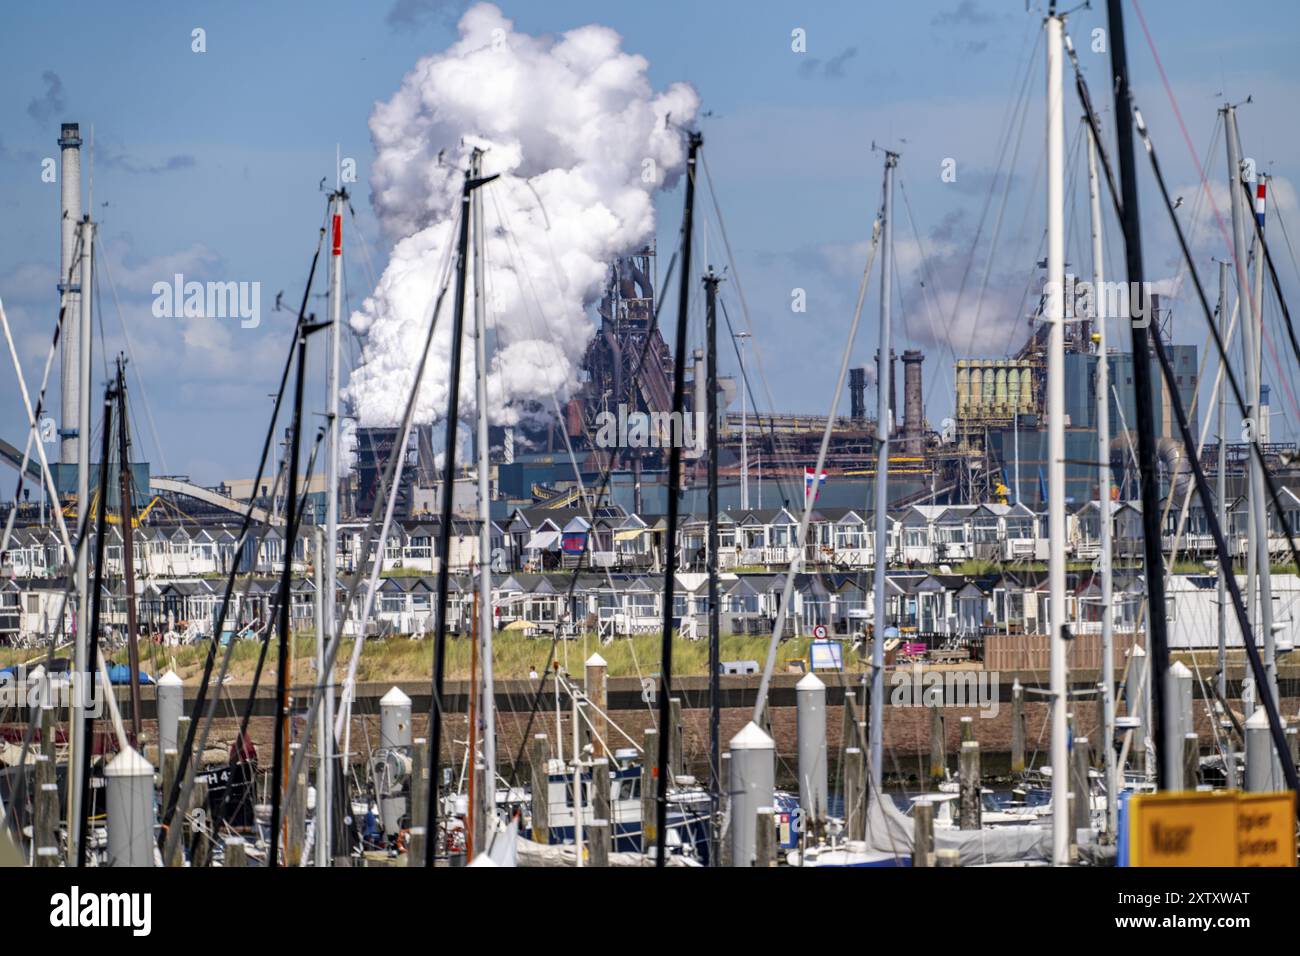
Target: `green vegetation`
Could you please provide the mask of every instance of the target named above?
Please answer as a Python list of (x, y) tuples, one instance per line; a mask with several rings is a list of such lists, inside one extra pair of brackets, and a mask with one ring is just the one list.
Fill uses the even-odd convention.
[[(542, 672), (554, 659), (572, 673), (581, 673), (584, 660), (596, 651), (607, 661), (610, 677), (657, 676), (660, 666), (660, 637), (657, 633), (623, 637), (603, 646), (593, 633), (553, 644), (549, 638), (499, 632), (494, 639), (494, 674), (499, 680), (527, 678), (532, 668)], [(358, 669), (358, 681), (429, 679), (432, 669), (433, 639), (414, 640), (404, 636), (370, 639), (363, 650)], [(181, 647), (141, 646), (142, 668), (154, 676), (173, 666), (186, 682), (198, 682), (209, 644)], [(708, 674), (708, 641), (674, 638), (674, 674), (700, 676)], [(763, 636), (722, 636), (719, 653), (723, 661), (754, 660), (761, 667), (766, 659), (769, 637)], [(448, 637), (446, 661), (448, 680), (469, 678), (473, 643), (468, 638)], [(238, 642), (232, 652), (230, 668), (233, 683), (247, 684), (255, 671), (260, 643), (247, 640)], [(296, 636), (293, 649), (295, 684), (314, 680), (315, 638), (310, 632)], [(784, 672), (789, 660), (807, 657), (810, 638), (784, 640), (778, 649), (777, 672)], [(40, 658), (37, 650), (0, 649), (0, 667)], [(341, 646), (335, 675), (344, 676), (352, 650), (351, 640)], [(264, 669), (264, 679), (274, 674), (275, 650), (271, 648)], [(845, 660), (851, 670), (858, 665), (846, 647)], [(125, 659), (125, 652), (118, 651), (113, 659)]]

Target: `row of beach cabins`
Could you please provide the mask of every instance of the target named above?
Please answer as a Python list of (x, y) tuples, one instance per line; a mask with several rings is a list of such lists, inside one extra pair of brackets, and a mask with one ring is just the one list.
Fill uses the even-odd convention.
[[(666, 523), (662, 516), (630, 514), (614, 506), (589, 512), (571, 509), (517, 508), (491, 523), (493, 572), (546, 571), (576, 568), (627, 573), (661, 571)], [(1001, 563), (1046, 561), (1049, 549), (1044, 518), (1023, 505), (985, 504), (977, 505), (916, 505), (889, 512), (886, 550), (890, 566), (935, 567), (971, 561)], [(285, 544), (283, 528), (267, 527), (239, 547), (237, 524), (160, 524), (134, 530), (134, 566), (137, 577), (166, 578), (228, 573), (232, 566), (245, 574), (273, 574), (282, 566)], [(780, 570), (798, 558), (798, 509), (786, 508), (723, 513), (719, 520), (719, 567), (723, 570)], [(874, 567), (876, 528), (870, 510), (819, 506), (812, 513), (801, 565), (804, 570), (853, 571)], [(439, 568), (439, 520), (433, 516), (416, 516), (395, 523), (383, 547), (382, 572), (435, 573)], [(51, 527), (16, 528), (0, 565), (4, 577), (47, 577), (59, 574), (68, 563), (58, 533)], [(1162, 508), (1166, 552), (1176, 549), (1180, 556), (1192, 560), (1216, 556), (1202, 510), (1197, 505), (1182, 515), (1178, 507)], [(1102, 505), (1092, 500), (1073, 512), (1067, 524), (1067, 556), (1074, 560), (1094, 560), (1100, 551)], [(1109, 502), (1115, 557), (1121, 561), (1142, 557), (1141, 510), (1137, 501)], [(679, 567), (703, 572), (707, 559), (707, 525), (697, 517), (684, 520), (677, 533)], [(471, 571), (478, 560), (478, 520), (455, 518), (449, 555), (453, 571)], [(336, 549), (338, 567), (345, 572), (357, 568), (365, 524), (341, 524)], [(299, 530), (292, 550), (296, 569), (306, 574), (322, 545), (322, 528), (312, 525)], [(1246, 552), (1247, 514), (1244, 499), (1229, 507), (1229, 545), (1239, 557)], [(109, 525), (105, 553), (108, 574), (122, 574), (122, 537), (120, 527)], [(1279, 559), (1289, 554), (1281, 520), (1271, 513), (1269, 548)], [(1281, 492), (1289, 525), (1300, 528), (1300, 497), (1286, 487)]]

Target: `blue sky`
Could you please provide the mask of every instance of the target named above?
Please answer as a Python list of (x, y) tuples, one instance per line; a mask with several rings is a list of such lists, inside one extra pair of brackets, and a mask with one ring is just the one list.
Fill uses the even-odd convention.
[[(16, 333), (28, 382), (38, 380), (57, 310), (58, 186), (40, 182), (40, 160), (55, 156), (59, 122), (76, 121), (95, 136), (94, 208), (109, 266), (100, 284), (104, 335), (111, 354), (122, 347), (121, 323), (105, 275), (111, 274), (163, 448), (157, 450), (138, 407), (136, 429), (157, 473), (188, 474), (206, 483), (251, 473), (293, 318), (269, 310), (277, 290), (296, 305), (323, 212), (322, 176), (332, 181), (335, 144), (359, 165), (354, 203), (376, 273), (387, 260), (385, 241), (368, 207), (369, 117), (374, 102), (388, 99), (420, 57), (450, 45), (463, 4), (444, 2), (25, 4), (9, 8), (0, 47), (0, 78), (9, 94), (0, 104), (0, 291)], [(824, 412), (847, 328), (882, 175), (878, 142), (902, 151), (897, 207), (899, 347), (926, 348), (928, 418), (934, 425), (951, 410), (953, 355), (1001, 356), (1029, 331), (1019, 311), (1042, 233), (1043, 73), (1040, 14), (1018, 0), (943, 0), (909, 3), (536, 3), (500, 2), (517, 29), (538, 35), (598, 22), (622, 33), (625, 48), (647, 57), (654, 87), (688, 81), (702, 97), (704, 144), (757, 336), (760, 405)], [(1140, 4), (1197, 154), (1206, 155), (1222, 98), (1255, 100), (1239, 111), (1245, 153), (1276, 174), (1281, 217), (1300, 240), (1293, 183), (1300, 138), (1292, 120), (1300, 82), (1294, 52), (1300, 8), (1290, 2), (1262, 3), (1235, 17), (1223, 3), (1145, 1)], [(1195, 168), (1130, 3), (1129, 56), (1139, 104), (1152, 130), (1172, 189), (1185, 198), (1183, 227), (1196, 232), (1201, 278), (1213, 286), (1210, 256), (1226, 254), (1208, 211), (1198, 210)], [(233, 320), (160, 321), (149, 315), (151, 284), (177, 271), (199, 279), (259, 281), (263, 290), (261, 326), (243, 330)], [(974, 239), (1006, 138), (1002, 131), (1028, 68), (1027, 114), (997, 246), (989, 242), (1003, 190), (996, 188), (978, 247)], [(1173, 280), (1178, 271), (1176, 247), (1140, 156), (1149, 278)], [(1097, 100), (1109, 108), (1104, 79), (1109, 59), (1088, 49), (1092, 29), (1106, 26), (1103, 10), (1072, 13), (1068, 25)], [(0, 375), (0, 435), (21, 442), (22, 406), (7, 360)], [(1204, 344), (1204, 321), (1186, 283), (1174, 304), (1174, 340)], [(1079, 179), (1068, 258), (1087, 273), (1086, 197)], [(658, 199), (660, 248), (671, 250), (680, 219), (680, 188)], [(1289, 383), (1297, 367), (1273, 318), (1278, 364), (1267, 354), (1265, 381)], [(878, 330), (874, 280), (855, 358), (868, 365)], [(346, 284), (354, 305), (371, 289), (364, 256), (350, 257)], [(1274, 434), (1292, 434), (1296, 408), (1276, 388)], [(1286, 246), (1278, 240), (1273, 255), (1292, 296), (1300, 285)], [(1067, 145), (1074, 137), (1078, 112), (1067, 70)], [(1217, 187), (1225, 177), (1221, 136), (1207, 168)], [(710, 259), (722, 265), (718, 223), (710, 222)], [(207, 52), (191, 52), (191, 30), (205, 29)], [(807, 313), (789, 310), (795, 288), (807, 292)], [(724, 290), (733, 319), (740, 315), (734, 279)], [(807, 53), (790, 50), (795, 28), (806, 30)], [(956, 160), (957, 182), (940, 180), (943, 160)], [(1109, 273), (1122, 260), (1111, 223)], [(976, 320), (975, 302), (986, 266), (989, 286)], [(975, 253), (961, 300), (955, 294), (973, 247)]]

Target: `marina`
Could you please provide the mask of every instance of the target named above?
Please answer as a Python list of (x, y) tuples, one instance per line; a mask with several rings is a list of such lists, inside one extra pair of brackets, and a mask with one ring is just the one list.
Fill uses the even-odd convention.
[[(794, 107), (756, 76), (746, 94), (692, 41), (680, 47), (628, 11), (396, 2), (387, 13), (327, 5), (333, 76), (356, 75), (356, 89), (275, 92), (277, 110), (313, 100), (270, 186), (226, 144), (152, 167), (123, 153), (117, 106), (64, 96), (58, 74), (26, 112), (50, 164), (42, 214), (11, 204), (31, 249), (0, 238), (0, 469), (11, 479), (0, 494), (0, 862), (62, 879), (50, 926), (84, 926), (114, 871), (186, 871), (158, 899), (210, 871), (293, 869), (304, 882), (362, 869), (771, 870), (870, 870), (905, 895), (920, 871), (976, 868), (974, 906), (1085, 907), (1115, 921), (1153, 907), (1172, 919), (1240, 919), (1228, 876), (1199, 910), (1139, 874), (1295, 868), (1300, 811), (1300, 408), (1293, 393), (1300, 346), (1289, 309), (1300, 275), (1286, 229), (1297, 217), (1285, 88), (1272, 81), (1272, 53), (1226, 66), (1213, 98), (1179, 11), (1159, 4), (936, 3), (930, 12), (836, 10), (848, 48), (834, 59), (775, 3), (752, 15), (797, 62)], [(226, 191), (189, 246), (146, 259), (127, 224), (166, 219), (175, 173), (191, 191)], [(272, 96), (262, 80), (236, 79), (225, 51), (286, 13), (242, 10), (189, 29), (187, 44), (248, 97)], [(978, 76), (980, 136), (949, 115), (958, 94), (930, 87), (944, 43)], [(758, 155), (752, 125), (811, 109), (822, 95), (823, 139)], [(806, 174), (778, 198), (767, 175), (790, 161)], [(890, 46), (928, 47), (906, 80)], [(1004, 870), (1049, 869), (1054, 874), (1008, 891)], [(57, 20), (29, 12), (23, 27), (46, 44)], [(0, 171), (28, 148), (5, 135)], [(144, 926), (138, 906), (112, 926)]]

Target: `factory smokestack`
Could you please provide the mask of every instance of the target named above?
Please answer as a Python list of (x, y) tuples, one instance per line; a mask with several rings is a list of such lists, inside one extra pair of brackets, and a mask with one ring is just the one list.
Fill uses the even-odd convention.
[(850, 417), (855, 422), (862, 422), (866, 417), (865, 394), (865, 367), (850, 368), (850, 381), (849, 385), (851, 405)]
[(60, 461), (66, 465), (76, 464), (78, 456), (76, 437), (79, 429), (80, 379), (80, 263), (74, 259), (80, 219), (82, 215), (79, 124), (64, 122), (58, 142), (61, 150), (61, 256), (57, 287), (63, 311), (63, 325), (61, 330)]
[(922, 374), (922, 365), (925, 354), (919, 350), (908, 350), (903, 353), (902, 359), (904, 366), (904, 400), (903, 447), (906, 454), (921, 454), (924, 449), (924, 420)]

